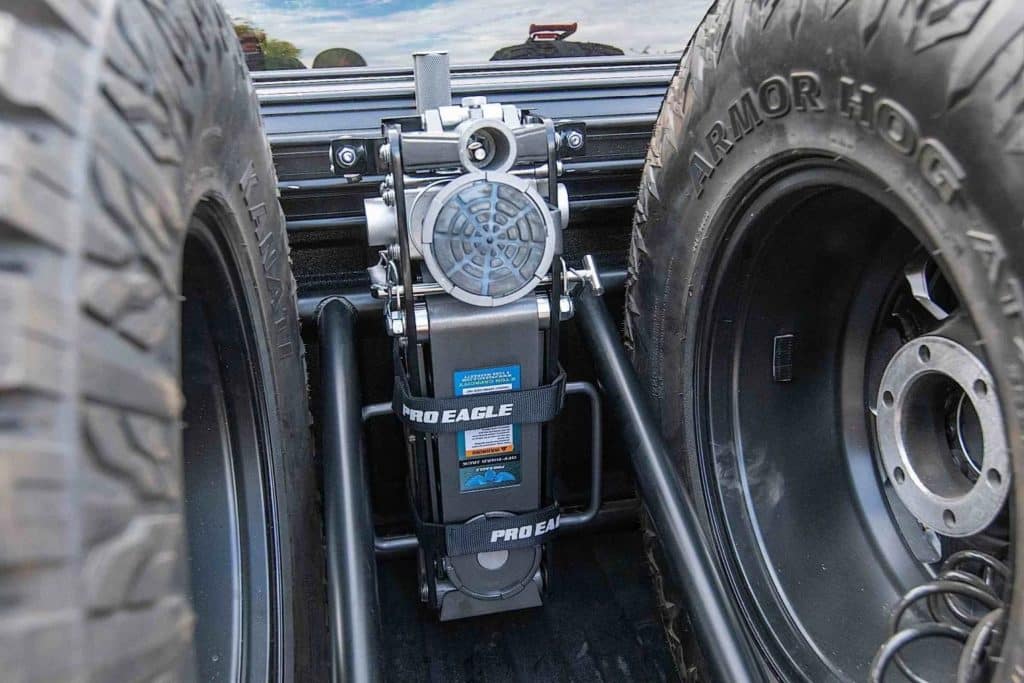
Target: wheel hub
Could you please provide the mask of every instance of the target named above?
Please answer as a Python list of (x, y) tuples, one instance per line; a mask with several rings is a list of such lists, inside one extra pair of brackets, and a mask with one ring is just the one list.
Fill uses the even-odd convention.
[(993, 522), (1001, 510), (1009, 492), (1010, 470), (1006, 439), (1002, 427), (1002, 414), (995, 394), (993, 379), (981, 360), (964, 346), (942, 336), (921, 336), (903, 345), (893, 356), (885, 369), (877, 395), (875, 424), (882, 464), (898, 498), (921, 524), (946, 536), (963, 537), (980, 533)]

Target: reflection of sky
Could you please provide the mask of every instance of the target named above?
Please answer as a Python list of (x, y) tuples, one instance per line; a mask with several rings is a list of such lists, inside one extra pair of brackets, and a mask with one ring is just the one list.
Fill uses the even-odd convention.
[(271, 37), (290, 41), (302, 50), (301, 58), (308, 66), (319, 52), (330, 47), (347, 47), (361, 53), (370, 66), (410, 65), (412, 52), (429, 49), (447, 49), (455, 63), (487, 61), (497, 48), (525, 41), (530, 23), (580, 23), (572, 39), (613, 44), (627, 54), (681, 52), (711, 0), (573, 0), (567, 3), (556, 0), (328, 0), (221, 0), (228, 13), (236, 20), (246, 20), (264, 29)]

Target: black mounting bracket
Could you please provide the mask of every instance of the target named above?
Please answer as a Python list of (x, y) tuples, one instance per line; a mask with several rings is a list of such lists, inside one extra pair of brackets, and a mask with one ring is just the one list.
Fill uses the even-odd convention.
[(366, 138), (345, 136), (331, 140), (330, 149), (331, 172), (336, 176), (363, 175), (378, 175), (384, 172), (380, 160), (380, 149), (384, 144), (384, 140), (380, 138)]
[[(590, 523), (598, 516), (601, 505), (602, 492), (601, 479), (603, 453), (602, 434), (601, 402), (599, 393), (595, 386), (587, 382), (568, 382), (565, 388), (566, 395), (584, 395), (590, 403), (591, 421), (591, 470), (590, 493), (587, 507), (582, 510), (561, 514), (559, 527), (562, 531), (584, 526)], [(382, 537), (374, 536), (374, 548), (377, 555), (386, 556), (415, 552), (419, 545), (417, 537), (413, 534), (403, 535)], [(362, 420), (364, 424), (372, 419), (394, 415), (391, 401), (364, 406), (362, 410)]]

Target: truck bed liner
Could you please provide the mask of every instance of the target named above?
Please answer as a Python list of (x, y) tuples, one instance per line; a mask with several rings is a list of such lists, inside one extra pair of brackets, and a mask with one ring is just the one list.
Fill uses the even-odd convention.
[(649, 574), (643, 562), (639, 530), (581, 535), (559, 539), (551, 545), (553, 579), (543, 608), (445, 623), (438, 622), (436, 614), (420, 605), (415, 584), (415, 572), (407, 559), (379, 563), (384, 680), (458, 683), (482, 681), (541, 683), (552, 681), (674, 681), (674, 669), (654, 603)]

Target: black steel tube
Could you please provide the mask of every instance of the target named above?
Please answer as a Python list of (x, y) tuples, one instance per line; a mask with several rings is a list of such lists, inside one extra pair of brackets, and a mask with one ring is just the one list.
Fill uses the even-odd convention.
[(621, 423), (626, 446), (632, 460), (643, 501), (650, 514), (669, 565), (687, 600), (687, 607), (702, 649), (715, 680), (727, 683), (742, 683), (762, 680), (734, 608), (728, 600), (726, 590), (690, 496), (670, 463), (668, 452), (646, 398), (646, 393), (625, 353), (618, 331), (601, 299), (585, 288), (577, 298), (576, 319), (612, 412)]
[(372, 522), (369, 499), (369, 481), (362, 445), (361, 403), (356, 352), (356, 334), (357, 310), (345, 300), (331, 299), (324, 304), (319, 312), (321, 386), (323, 411), (321, 420), (328, 578), (328, 593), (334, 680), (352, 683), (366, 683), (377, 680), (379, 612)]
[(418, 550), (419, 546), (418, 538), (413, 534), (405, 534), (392, 536), (376, 537), (374, 538), (375, 551), (378, 556), (387, 557), (411, 554)]

